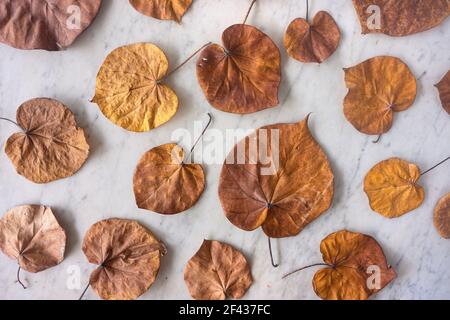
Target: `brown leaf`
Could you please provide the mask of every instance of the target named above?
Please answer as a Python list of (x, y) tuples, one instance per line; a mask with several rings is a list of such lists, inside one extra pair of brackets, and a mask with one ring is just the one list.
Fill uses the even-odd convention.
[(133, 181), (136, 202), (139, 208), (149, 210), (163, 214), (175, 214), (185, 211), (194, 206), (203, 192), (205, 187), (205, 178), (202, 166), (198, 164), (184, 164), (183, 162), (185, 155), (184, 150), (176, 144), (167, 144), (155, 148), (147, 152), (140, 160), (136, 168)]
[[(314, 275), (313, 284), (314, 290), (319, 297), (325, 300), (364, 300), (381, 290), (393, 280), (397, 277), (394, 269), (388, 265), (382, 249), (375, 239), (366, 235), (343, 230), (327, 236), (321, 243), (320, 248), (324, 262), (330, 266), (320, 270)], [(369, 279), (372, 275), (376, 278), (376, 271), (379, 271), (379, 288), (376, 282)], [(372, 288), (367, 285), (372, 284)]]
[(439, 89), (440, 97), (444, 111), (445, 109), (449, 115), (450, 113), (450, 70), (449, 70), (442, 80), (435, 86)]
[(184, 273), (184, 280), (192, 297), (196, 300), (224, 300), (228, 297), (235, 299), (242, 298), (251, 285), (253, 281), (250, 268), (245, 257), (241, 252), (229, 245), (216, 241), (203, 240), (204, 241), (198, 252), (190, 259), (185, 268)]
[[(450, 0), (399, 0), (395, 1), (389, 0), (352, 0), (360, 20), (363, 34), (372, 33), (383, 33), (392, 36), (405, 36), (425, 31), (435, 27), (442, 23), (450, 14)], [(379, 14), (380, 22), (380, 28), (370, 27), (377, 14)], [(380, 11), (379, 13), (373, 10), (374, 6), (378, 7)]]
[[(297, 235), (303, 228), (331, 207), (334, 191), (334, 176), (326, 155), (310, 133), (307, 119), (295, 124), (280, 124), (268, 126), (258, 129), (256, 133), (246, 138), (236, 145), (223, 165), (219, 185), (219, 196), (226, 216), (235, 226), (248, 231), (253, 230), (261, 226), (266, 234), (272, 238), (279, 238)], [(276, 140), (272, 143), (272, 134), (279, 132), (279, 147), (272, 150), (272, 146), (276, 146)], [(250, 149), (251, 145), (250, 141), (257, 141), (258, 150), (256, 156)], [(245, 163), (236, 161), (240, 156), (245, 158)], [(270, 164), (274, 165), (273, 172), (268, 171)], [(261, 153), (267, 155), (267, 159), (261, 158)], [(239, 150), (245, 150), (245, 154)]]
[(397, 158), (392, 158), (381, 162), (374, 166), (367, 174), (364, 181), (364, 190), (368, 197), (371, 209), (388, 218), (397, 218), (419, 207), (423, 202), (425, 195), (424, 189), (417, 183), (421, 175), (420, 170), (416, 165)]
[(20, 49), (42, 49), (50, 51), (56, 51), (66, 48), (72, 44), (75, 40), (92, 22), (95, 18), (101, 6), (101, 0), (60, 0), (56, 1), (16, 0), (1, 0), (0, 5), (0, 41), (10, 46)]
[(103, 114), (115, 124), (129, 131), (142, 132), (149, 131), (164, 124), (174, 116), (178, 109), (178, 98), (172, 89), (162, 83), (168, 70), (168, 61), (163, 51), (155, 45), (147, 43), (139, 43), (121, 47), (115, 50), (107, 56), (97, 76), (96, 93), (92, 101), (98, 104)]
[(278, 106), (278, 91), (281, 79), (281, 61), (279, 49), (268, 36), (253, 26), (238, 24), (232, 26), (225, 30), (222, 36), (224, 47), (216, 44), (212, 44), (203, 50), (197, 63), (197, 76), (201, 87), (207, 99), (212, 106), (220, 110), (231, 113), (244, 114), (252, 113), (273, 107)]
[(20, 175), (35, 183), (46, 183), (71, 176), (77, 172), (85, 162), (89, 154), (89, 146), (86, 140), (84, 130), (77, 126), (74, 115), (68, 108), (58, 101), (45, 98), (38, 98), (26, 102), (17, 109), (17, 122), (24, 132), (14, 134), (7, 140), (5, 151)]
[(18, 262), (19, 266), (26, 271), (36, 273), (47, 269), (57, 265), (64, 259), (64, 255), (66, 243), (66, 234), (63, 228), (59, 224), (52, 211), (49, 207), (33, 205), (26, 205), (17, 207), (7, 212), (4, 217), (0, 220), (0, 248), (5, 255)]
[(316, 15), (313, 20), (312, 24), (303, 18), (299, 18), (292, 21), (287, 30), (284, 39), (284, 44), (289, 55), (300, 62), (309, 63), (313, 62), (318, 63), (322, 63), (334, 53), (338, 47), (341, 35), (339, 28), (332, 16), (328, 13), (324, 11), (320, 11)]
[(129, 0), (130, 4), (138, 11), (143, 14), (147, 16), (162, 20), (172, 20), (176, 21), (180, 23), (184, 15), (192, 4), (192, 0)]
[(82, 249), (89, 262), (100, 266), (91, 274), (89, 283), (101, 298), (107, 300), (134, 300), (146, 292), (156, 279), (160, 266), (160, 257), (166, 253), (165, 246), (155, 238), (151, 232), (135, 221), (118, 219), (109, 219), (95, 223), (88, 231), (85, 236)]
[(442, 238), (446, 239), (450, 239), (450, 193), (447, 193), (444, 197), (440, 199), (435, 208), (434, 215), (434, 224), (438, 232)]
[(399, 112), (407, 110), (415, 101), (417, 90), (416, 80), (407, 65), (397, 58), (385, 56), (380, 56), (368, 60), (351, 68), (345, 69), (345, 80), (349, 91), (344, 101), (344, 113), (349, 122), (360, 132), (371, 135), (380, 135), (389, 131), (392, 126), (394, 112)]

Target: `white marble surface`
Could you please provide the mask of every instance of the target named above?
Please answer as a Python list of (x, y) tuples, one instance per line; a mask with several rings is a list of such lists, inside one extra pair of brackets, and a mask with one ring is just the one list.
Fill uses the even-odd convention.
[[(449, 155), (450, 118), (440, 107), (437, 92), (433, 86), (450, 67), (450, 20), (431, 31), (404, 38), (391, 38), (381, 35), (362, 36), (351, 1), (314, 0), (311, 7), (311, 15), (321, 9), (326, 9), (333, 14), (343, 33), (342, 43), (334, 56), (322, 65), (305, 65), (288, 58), (283, 50), (283, 79), (279, 107), (248, 116), (229, 115), (218, 111), (208, 105), (196, 80), (194, 62), (190, 63), (168, 81), (182, 100), (179, 112), (169, 123), (149, 133), (137, 134), (127, 132), (109, 122), (89, 100), (93, 96), (97, 71), (108, 52), (121, 45), (143, 41), (153, 42), (165, 50), (172, 65), (176, 65), (207, 41), (219, 41), (222, 31), (231, 24), (241, 22), (250, 2), (241, 0), (197, 0), (181, 25), (159, 21), (137, 14), (125, 0), (105, 0), (99, 16), (90, 29), (66, 52), (52, 53), (40, 51), (26, 52), (0, 45), (0, 115), (14, 119), (17, 106), (30, 98), (45, 96), (56, 98), (67, 104), (76, 113), (78, 121), (88, 131), (92, 154), (82, 170), (71, 178), (41, 186), (32, 184), (17, 174), (4, 153), (0, 154), (0, 213), (20, 204), (43, 204), (52, 206), (69, 235), (67, 255), (62, 264), (39, 274), (23, 274), (30, 287), (23, 291), (15, 281), (16, 263), (0, 254), (0, 299), (76, 299), (82, 291), (67, 288), (68, 272), (71, 266), (80, 267), (82, 288), (95, 266), (88, 264), (80, 249), (83, 236), (90, 225), (101, 219), (115, 217), (136, 219), (148, 227), (168, 245), (169, 253), (163, 260), (158, 280), (141, 299), (179, 299), (190, 298), (183, 280), (183, 269), (186, 262), (196, 251), (204, 238), (223, 240), (241, 249), (250, 260), (255, 281), (245, 298), (252, 299), (317, 299), (310, 285), (314, 269), (281, 281), (281, 275), (295, 267), (321, 261), (318, 244), (327, 234), (344, 228), (369, 234), (378, 239), (385, 249), (389, 262), (398, 270), (399, 278), (377, 295), (377, 299), (450, 299), (450, 242), (439, 238), (432, 224), (432, 210), (439, 197), (450, 190), (450, 163), (423, 177), (421, 182), (426, 190), (426, 200), (419, 209), (392, 222), (371, 211), (361, 185), (364, 175), (377, 162), (396, 155), (414, 162), (426, 169)], [(298, 121), (313, 111), (311, 129), (331, 159), (337, 182), (334, 204), (331, 210), (309, 226), (298, 236), (275, 241), (274, 245), (282, 261), (281, 268), (273, 269), (270, 264), (266, 238), (261, 230), (244, 232), (231, 225), (222, 213), (217, 194), (219, 165), (207, 165), (207, 189), (197, 205), (186, 213), (171, 218), (136, 209), (132, 188), (132, 176), (136, 163), (143, 153), (153, 147), (170, 141), (171, 132), (179, 128), (192, 129), (194, 120), (203, 119), (205, 112), (212, 112), (216, 120), (213, 127), (222, 130), (230, 128), (254, 128), (273, 123)], [(387, 54), (402, 57), (420, 80), (418, 97), (412, 109), (395, 116), (395, 125), (379, 144), (372, 144), (373, 139), (358, 132), (345, 120), (342, 110), (342, 102), (346, 93), (342, 69), (374, 56)], [(282, 48), (282, 34), (290, 21), (304, 14), (304, 4), (297, 0), (259, 0), (248, 22), (261, 28)], [(3, 144), (15, 128), (0, 122), (0, 136)], [(85, 298), (96, 299), (96, 295), (90, 290)]]

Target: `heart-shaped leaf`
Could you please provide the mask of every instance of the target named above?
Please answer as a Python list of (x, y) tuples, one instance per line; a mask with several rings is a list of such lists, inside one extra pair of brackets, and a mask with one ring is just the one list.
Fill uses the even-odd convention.
[(450, 71), (448, 71), (446, 75), (444, 77), (436, 86), (437, 87), (440, 94), (440, 97), (442, 105), (445, 111), (450, 115)]
[(184, 15), (192, 4), (192, 0), (129, 0), (130, 4), (138, 11), (143, 14), (157, 19), (164, 20), (173, 20), (180, 23)]
[(446, 239), (450, 239), (450, 193), (447, 193), (444, 197), (440, 199), (435, 208), (434, 215), (434, 224), (437, 230), (441, 237)]

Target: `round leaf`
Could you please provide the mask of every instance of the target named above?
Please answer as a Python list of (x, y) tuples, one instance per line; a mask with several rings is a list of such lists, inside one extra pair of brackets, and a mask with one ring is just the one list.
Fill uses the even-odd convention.
[(197, 253), (190, 259), (185, 268), (184, 273), (184, 279), (187, 286), (192, 297), (197, 300), (224, 300), (228, 297), (235, 299), (242, 298), (251, 285), (253, 281), (250, 268), (245, 257), (241, 252), (229, 245), (216, 241), (205, 240)]
[(101, 0), (19, 0), (2, 0), (0, 3), (0, 41), (10, 46), (20, 49), (42, 49), (52, 51), (61, 50), (71, 45), (75, 40), (92, 22), (95, 18), (101, 6)]
[[(310, 133), (307, 120), (294, 124), (281, 124), (268, 126), (258, 129), (256, 133), (246, 138), (236, 145), (223, 165), (219, 185), (219, 196), (226, 216), (235, 226), (248, 231), (253, 230), (261, 226), (268, 237), (279, 238), (297, 235), (303, 228), (331, 207), (334, 191), (334, 176), (326, 155)], [(271, 135), (278, 131), (279, 139), (278, 153), (271, 148), (277, 144), (272, 142)], [(259, 147), (257, 155), (253, 154), (250, 141), (255, 141)], [(239, 156), (245, 157), (245, 161), (238, 162)], [(261, 159), (261, 153), (267, 155), (267, 159)], [(272, 165), (272, 169), (267, 168)]]
[(341, 34), (338, 26), (332, 16), (328, 13), (324, 11), (320, 11), (316, 15), (313, 20), (312, 24), (303, 18), (299, 18), (292, 21), (287, 30), (284, 39), (284, 44), (289, 55), (300, 62), (309, 63), (322, 63), (332, 55), (336, 50), (339, 44)]
[(137, 166), (134, 176), (133, 182), (136, 201), (139, 208), (149, 210), (163, 214), (174, 214), (182, 212), (194, 206), (203, 192), (205, 187), (205, 178), (202, 166), (198, 164), (184, 164), (183, 162), (185, 155), (184, 150), (176, 144), (167, 144), (155, 148), (149, 151), (142, 157)]
[(170, 120), (178, 110), (178, 99), (174, 91), (167, 86), (161, 83), (168, 71), (168, 61), (163, 51), (153, 44), (139, 43), (118, 48), (108, 55), (97, 76), (95, 97), (92, 102), (97, 103), (105, 116), (115, 124), (129, 131), (142, 132), (148, 131), (160, 126)]
[(84, 130), (77, 126), (74, 114), (63, 104), (55, 100), (44, 98), (37, 98), (24, 103), (17, 109), (17, 122), (24, 132), (13, 134), (7, 141), (5, 148), (6, 153), (14, 165), (18, 173), (34, 183), (46, 183), (71, 176), (77, 172), (85, 162), (89, 154), (89, 146), (86, 140)]
[(172, 20), (176, 21), (180, 23), (184, 15), (191, 5), (193, 0), (129, 0), (131, 5), (138, 11), (143, 14), (147, 16), (162, 20)]
[[(394, 269), (387, 264), (386, 258), (380, 245), (371, 237), (363, 234), (351, 232), (344, 230), (332, 234), (326, 237), (321, 243), (320, 248), (324, 262), (331, 266), (318, 271), (313, 278), (313, 284), (314, 290), (319, 297), (325, 300), (364, 300), (382, 289), (397, 277)], [(379, 272), (379, 283), (371, 283), (374, 287), (368, 287), (368, 281), (372, 274), (372, 267), (375, 272)], [(374, 274), (376, 278), (378, 274)]]
[(392, 126), (394, 112), (399, 112), (407, 110), (414, 102), (416, 97), (417, 89), (416, 79), (406, 64), (399, 59), (394, 57), (380, 56), (368, 60), (351, 68), (345, 69), (345, 79), (347, 87), (349, 91), (344, 101), (344, 113), (349, 122), (360, 132), (371, 135), (380, 135), (387, 132)]
[(253, 26), (240, 24), (232, 26), (225, 30), (222, 36), (224, 47), (216, 44), (211, 45), (203, 50), (197, 63), (197, 76), (201, 87), (207, 99), (212, 106), (220, 110), (231, 113), (244, 114), (252, 113), (273, 107), (278, 106), (278, 91), (281, 80), (281, 61), (279, 49), (269, 37)]
[(437, 230), (441, 237), (446, 239), (450, 239), (450, 192), (444, 196), (444, 197), (440, 199), (435, 208), (434, 215), (434, 224)]
[(417, 183), (421, 175), (420, 170), (416, 165), (397, 158), (392, 158), (381, 162), (374, 166), (367, 174), (364, 181), (364, 190), (368, 197), (371, 208), (376, 212), (388, 218), (397, 218), (419, 207), (422, 203), (425, 196), (424, 189)]
[(89, 229), (85, 236), (82, 249), (89, 262), (99, 266), (91, 275), (89, 283), (101, 298), (107, 300), (132, 300), (137, 298), (147, 291), (156, 279), (160, 266), (160, 257), (165, 254), (165, 246), (157, 240), (151, 232), (134, 221), (118, 219), (110, 219), (98, 222)]
[(7, 212), (4, 217), (0, 220), (0, 248), (5, 255), (17, 261), (20, 267), (26, 271), (36, 273), (47, 269), (57, 265), (64, 259), (64, 255), (66, 243), (66, 234), (63, 228), (59, 224), (52, 211), (49, 207), (33, 205), (26, 205), (17, 207)]
[(436, 86), (438, 88), (440, 95), (441, 102), (444, 109), (449, 115), (450, 113), (450, 71), (448, 71), (446, 75), (444, 77)]

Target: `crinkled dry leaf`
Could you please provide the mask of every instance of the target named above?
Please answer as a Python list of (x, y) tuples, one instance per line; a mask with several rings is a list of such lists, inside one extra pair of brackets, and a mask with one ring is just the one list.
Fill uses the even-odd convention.
[(143, 14), (157, 19), (164, 20), (172, 20), (176, 21), (180, 23), (184, 15), (192, 4), (192, 0), (129, 0), (131, 5), (138, 11)]
[(88, 158), (89, 152), (89, 146), (86, 140), (84, 130), (77, 126), (74, 115), (68, 108), (58, 101), (45, 98), (38, 98), (26, 102), (17, 109), (17, 122), (24, 132), (13, 134), (7, 141), (5, 148), (6, 153), (16, 168), (17, 172), (29, 180), (36, 183), (46, 183), (71, 176), (78, 171)]
[(155, 148), (149, 151), (142, 157), (137, 166), (134, 176), (133, 182), (136, 201), (139, 208), (149, 210), (163, 214), (174, 214), (182, 212), (194, 206), (203, 192), (205, 187), (205, 178), (202, 166), (198, 164), (184, 164), (183, 162), (185, 155), (184, 150), (176, 144), (167, 144)]
[[(450, 14), (450, 0), (353, 0), (361, 25), (363, 34), (372, 33), (383, 33), (392, 36), (405, 36), (425, 31), (435, 27), (442, 23)], [(375, 24), (380, 23), (379, 27)]]
[(441, 102), (444, 109), (449, 115), (450, 113), (450, 71), (448, 71), (446, 75), (444, 77), (436, 86), (438, 88), (440, 95)]
[(229, 245), (216, 241), (205, 240), (197, 253), (190, 259), (185, 268), (184, 273), (184, 280), (192, 297), (197, 300), (224, 300), (228, 297), (235, 299), (242, 298), (251, 285), (253, 281), (250, 268), (245, 257), (241, 252)]
[(203, 50), (197, 63), (197, 76), (201, 87), (207, 99), (212, 106), (220, 110), (231, 113), (244, 114), (252, 113), (273, 107), (278, 106), (278, 91), (281, 80), (281, 61), (279, 49), (268, 36), (253, 26), (238, 24), (230, 27), (223, 32), (222, 39), (224, 47), (216, 44), (212, 44)]
[(178, 98), (173, 90), (161, 82), (167, 73), (168, 67), (168, 61), (163, 51), (153, 44), (145, 43), (139, 43), (118, 48), (108, 55), (97, 76), (96, 93), (92, 102), (97, 103), (105, 116), (115, 124), (129, 131), (142, 132), (148, 131), (160, 126), (170, 120), (178, 110)]
[(418, 166), (398, 158), (393, 158), (383, 161), (374, 166), (367, 174), (364, 181), (364, 190), (368, 197), (371, 208), (376, 212), (388, 218), (397, 218), (419, 207), (423, 202), (425, 195), (424, 189), (418, 183), (421, 173)]
[(360, 132), (371, 135), (380, 135), (387, 132), (392, 126), (394, 112), (399, 112), (407, 110), (412, 105), (416, 98), (417, 88), (416, 80), (407, 65), (397, 58), (385, 56), (380, 56), (368, 60), (351, 68), (345, 69), (345, 80), (349, 91), (344, 101), (344, 113), (349, 122)]
[[(224, 164), (222, 169), (219, 186), (219, 196), (226, 216), (235, 226), (248, 231), (253, 230), (261, 226), (268, 237), (279, 238), (297, 235), (304, 227), (317, 218), (331, 206), (334, 192), (334, 176), (326, 155), (310, 133), (307, 119), (295, 124), (281, 124), (264, 127), (260, 129), (254, 134), (238, 143), (231, 152)], [(255, 143), (258, 148), (257, 152), (251, 152)], [(245, 157), (245, 161), (239, 161), (239, 157)], [(280, 139), (273, 138), (277, 133)], [(280, 144), (277, 149), (277, 139)]]
[(364, 300), (381, 290), (397, 277), (395, 270), (387, 264), (386, 258), (381, 247), (376, 240), (369, 236), (362, 234), (343, 230), (327, 236), (321, 243), (320, 248), (324, 262), (330, 266), (320, 270), (314, 275), (313, 284), (314, 290), (319, 297), (326, 300)]
[(51, 51), (55, 51), (63, 49), (71, 45), (75, 40), (92, 22), (95, 18), (101, 6), (101, 0), (19, 0), (2, 0), (0, 3), (0, 41), (10, 46), (20, 49), (42, 49)]
[(83, 243), (83, 251), (89, 262), (100, 266), (91, 274), (89, 283), (101, 298), (107, 300), (134, 300), (146, 292), (156, 279), (160, 266), (160, 257), (166, 253), (165, 246), (155, 238), (151, 232), (135, 221), (116, 219), (109, 219), (98, 222), (91, 227), (86, 234)]
[(49, 207), (33, 205), (26, 205), (17, 207), (7, 212), (4, 217), (0, 220), (0, 248), (5, 255), (17, 261), (20, 267), (26, 271), (36, 273), (47, 269), (57, 265), (64, 259), (64, 255), (66, 243), (66, 234), (63, 228), (59, 224), (52, 211)]
[(434, 217), (434, 224), (440, 236), (446, 239), (450, 239), (450, 193), (448, 193), (441, 199), (440, 199), (435, 208)]
[(332, 16), (328, 13), (324, 11), (321, 11), (316, 14), (311, 24), (306, 20), (302, 18), (299, 18), (292, 21), (287, 30), (284, 39), (284, 44), (289, 55), (300, 62), (309, 63), (313, 62), (318, 63), (322, 63), (332, 55), (336, 50), (339, 44), (341, 34), (338, 26)]

